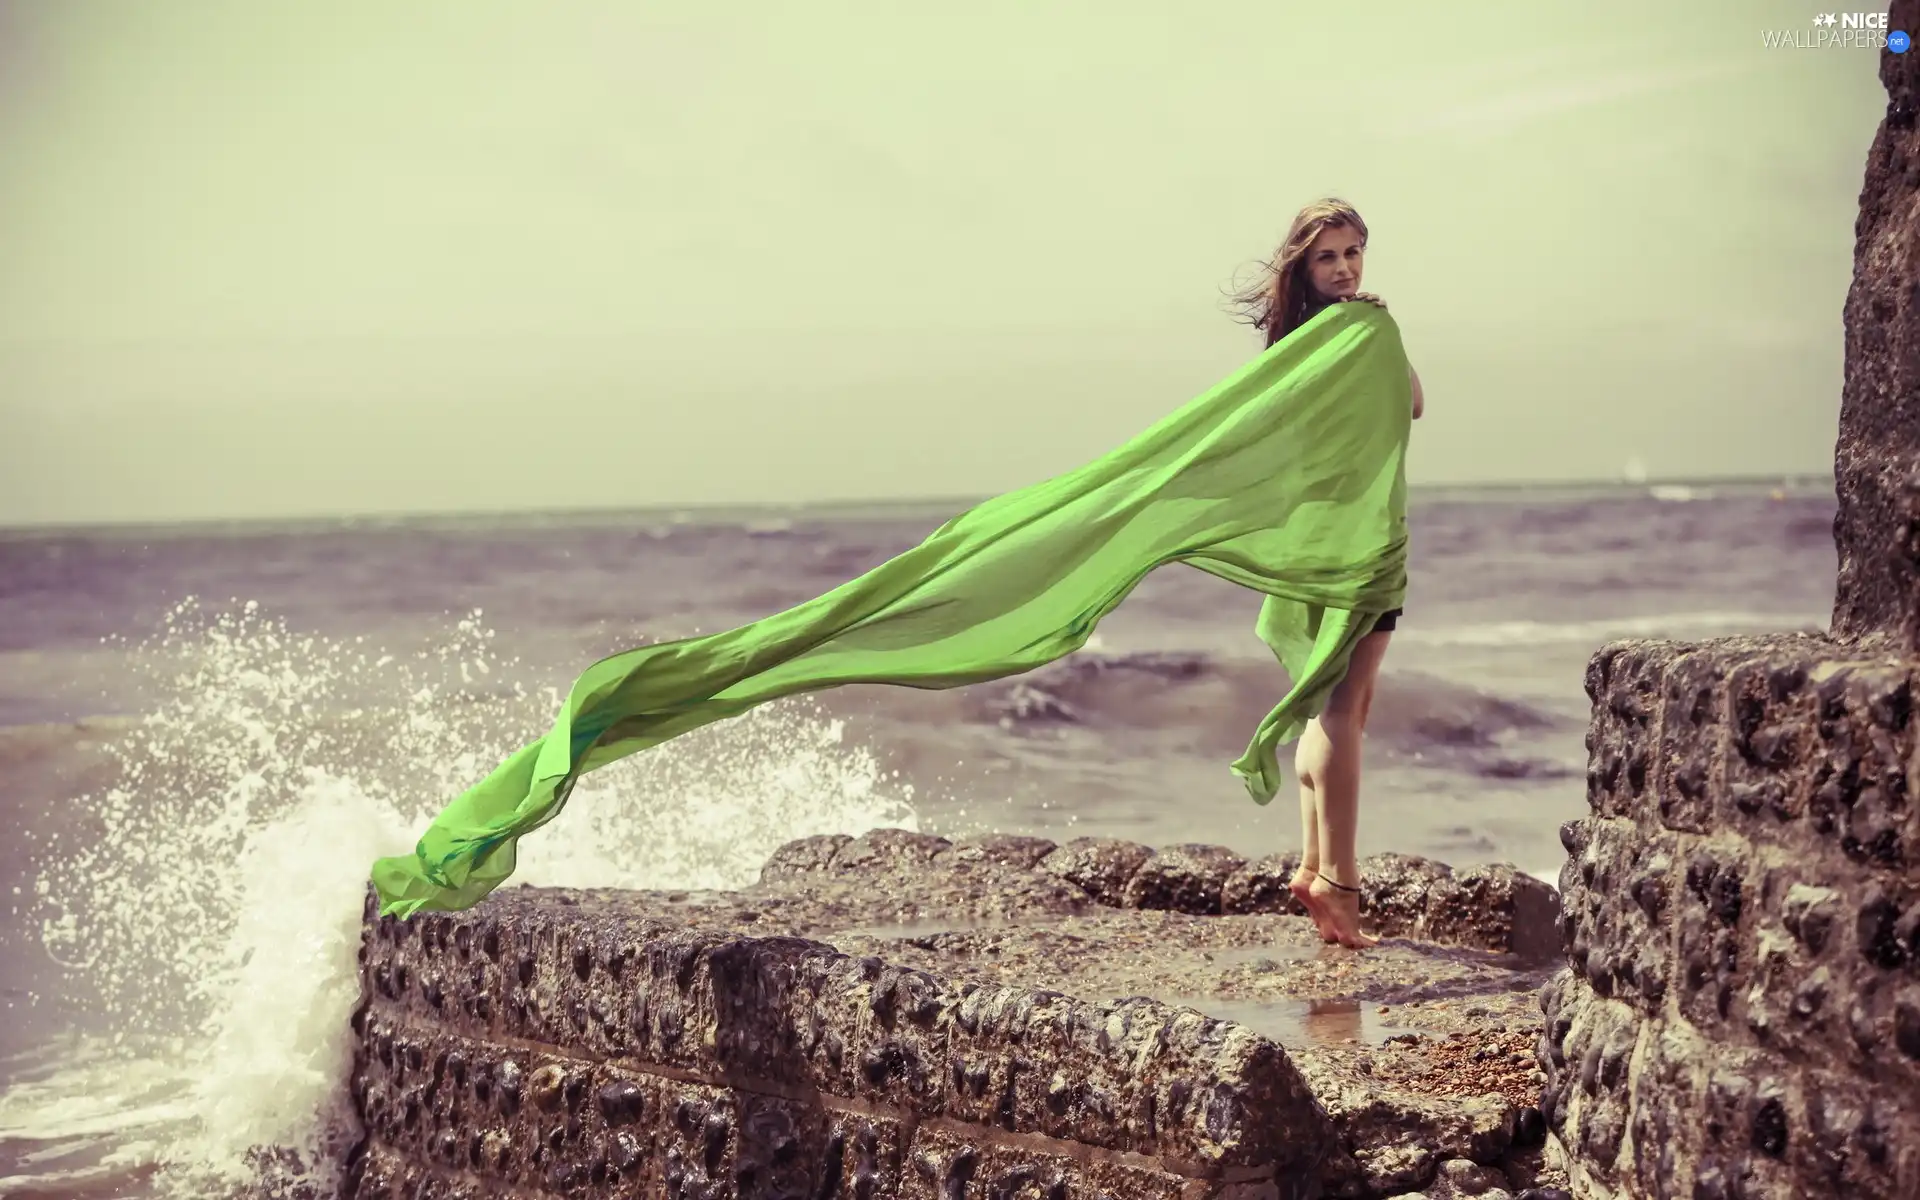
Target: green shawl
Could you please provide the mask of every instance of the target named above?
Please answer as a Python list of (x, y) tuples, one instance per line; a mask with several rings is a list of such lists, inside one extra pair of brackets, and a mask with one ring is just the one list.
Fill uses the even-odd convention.
[(440, 813), (408, 856), (380, 859), (372, 870), (385, 914), (470, 908), (513, 873), (518, 839), (557, 815), (579, 776), (683, 733), (788, 695), (862, 682), (948, 689), (1024, 673), (1074, 652), (1151, 570), (1179, 561), (1266, 594), (1255, 632), (1276, 654), (1293, 684), (1232, 768), (1260, 804), (1270, 800), (1280, 784), (1276, 747), (1297, 737), (1344, 674), (1351, 652), (1381, 614), (1401, 606), (1406, 583), (1405, 458), (1411, 420), (1408, 365), (1395, 321), (1376, 305), (1352, 302), (1329, 307), (1220, 383), (1118, 449), (1077, 470), (982, 503), (947, 522), (919, 545), (812, 601), (732, 630), (629, 650), (594, 664), (575, 683), (548, 734), (519, 751)]

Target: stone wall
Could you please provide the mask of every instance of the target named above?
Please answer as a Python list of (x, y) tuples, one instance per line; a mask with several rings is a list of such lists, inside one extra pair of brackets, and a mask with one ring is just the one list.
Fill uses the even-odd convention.
[(369, 995), (354, 1024), (361, 1043), (352, 1089), (370, 1139), (349, 1174), (358, 1198), (555, 1193), (681, 1197), (1007, 1197), (1272, 1200), (1311, 1194), (1330, 1141), (1327, 1122), (1284, 1050), (1241, 1027), (1142, 998), (1099, 1006), (1037, 989), (960, 985), (798, 938), (753, 937), (633, 914), (617, 897), (505, 891), (476, 913), (369, 920), (362, 966)]
[(1548, 1076), (1542, 1110), (1582, 1175), (1577, 1195), (1697, 1198), (1836, 1196), (1903, 1200), (1920, 1194), (1920, 892), (1912, 870), (1920, 833), (1910, 789), (1914, 765), (1913, 664), (1891, 655), (1854, 655), (1821, 638), (1795, 637), (1680, 645), (1638, 642), (1607, 647), (1589, 666), (1591, 818), (1568, 825), (1562, 887), (1570, 968), (1546, 989), (1542, 1060)]
[[(1880, 55), (1889, 108), (1870, 155), (1857, 230), (1855, 278), (1846, 306), (1846, 373), (1836, 458), (1838, 579), (1832, 636), (1735, 639), (1692, 645), (1635, 642), (1606, 646), (1590, 663), (1589, 817), (1564, 829), (1563, 928), (1569, 967), (1544, 990), (1543, 1109), (1581, 1196), (1737, 1200), (1823, 1196), (1899, 1200), (1920, 1196), (1920, 813), (1913, 713), (1920, 593), (1920, 157), (1920, 54)], [(1920, 4), (1896, 0), (1888, 27), (1915, 30)]]

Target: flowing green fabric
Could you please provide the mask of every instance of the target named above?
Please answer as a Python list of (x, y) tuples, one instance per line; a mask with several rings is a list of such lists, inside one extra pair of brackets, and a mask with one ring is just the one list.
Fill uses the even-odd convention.
[[(1266, 594), (1255, 632), (1276, 654), (1293, 684), (1232, 768), (1260, 804), (1271, 800), (1280, 783), (1276, 747), (1297, 737), (1344, 674), (1352, 651), (1382, 613), (1401, 606), (1406, 584), (1405, 457), (1411, 419), (1408, 365), (1396, 323), (1378, 306), (1350, 303), (1330, 306), (1238, 371), (1131, 441), (1081, 469), (982, 503), (948, 522), (917, 546), (812, 601), (732, 630), (637, 648), (602, 660), (579, 677), (548, 734), (519, 751), (435, 818), (410, 856), (379, 859), (372, 871), (385, 914), (469, 908), (512, 874), (518, 838), (556, 816), (581, 774), (776, 698), (855, 683), (951, 688), (1023, 673), (1074, 652), (1150, 571), (1179, 561)], [(1091, 386), (1080, 402), (1101, 402)]]

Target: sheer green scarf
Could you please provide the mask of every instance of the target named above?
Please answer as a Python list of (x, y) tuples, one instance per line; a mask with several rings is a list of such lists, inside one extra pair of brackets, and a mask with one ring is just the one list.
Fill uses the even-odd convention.
[(729, 631), (646, 646), (601, 660), (578, 678), (548, 734), (517, 752), (433, 819), (411, 856), (380, 859), (372, 870), (385, 914), (470, 908), (514, 872), (517, 840), (557, 815), (580, 775), (696, 728), (788, 695), (860, 682), (950, 689), (1025, 672), (1072, 653), (1149, 572), (1182, 562), (1266, 594), (1255, 631), (1279, 657), (1293, 684), (1232, 768), (1260, 804), (1270, 800), (1280, 784), (1276, 747), (1297, 737), (1344, 674), (1352, 650), (1382, 613), (1401, 606), (1406, 582), (1405, 465), (1411, 402), (1408, 367), (1397, 326), (1384, 309), (1353, 302), (1330, 307), (1223, 381), (1123, 446), (1077, 470), (982, 503), (952, 519), (917, 546), (812, 601)]

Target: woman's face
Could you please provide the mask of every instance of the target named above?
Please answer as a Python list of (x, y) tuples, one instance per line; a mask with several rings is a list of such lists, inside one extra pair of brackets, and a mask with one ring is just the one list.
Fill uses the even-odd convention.
[(1364, 249), (1359, 234), (1351, 227), (1328, 226), (1322, 230), (1308, 248), (1305, 258), (1310, 286), (1321, 300), (1338, 300), (1350, 298), (1359, 291), (1363, 265)]

